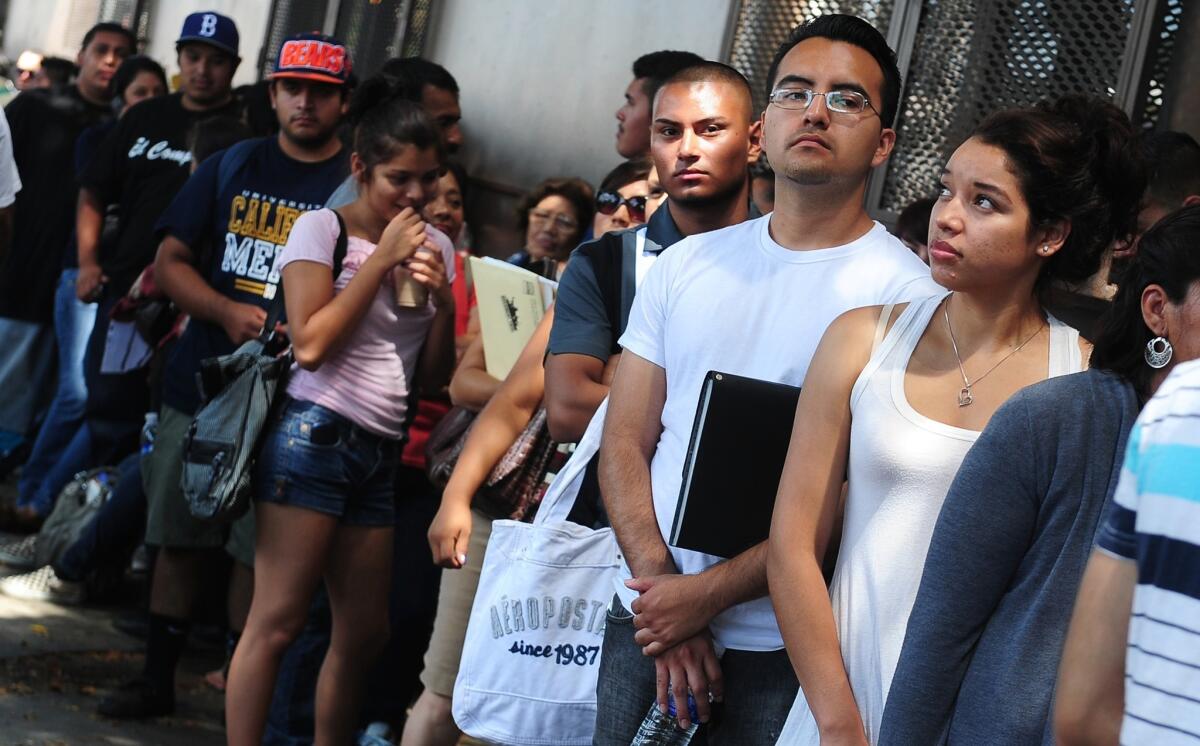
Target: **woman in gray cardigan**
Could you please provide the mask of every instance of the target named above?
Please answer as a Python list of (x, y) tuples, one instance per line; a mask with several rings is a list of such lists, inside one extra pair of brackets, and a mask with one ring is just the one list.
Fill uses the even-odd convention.
[(1200, 296), (1200, 208), (1193, 206), (1165, 219), (1142, 237), (1137, 259), (1116, 297), (1093, 352), (1090, 371), (1045, 381), (1022, 390), (999, 409), (965, 458), (939, 515), (882, 721), (880, 744), (1053, 744), (1052, 709), (1056, 676), (1076, 593), (1101, 519), (1117, 483), (1126, 439), (1141, 406), (1181, 354), (1161, 365), (1171, 330), (1187, 329), (1180, 322), (1186, 303)]

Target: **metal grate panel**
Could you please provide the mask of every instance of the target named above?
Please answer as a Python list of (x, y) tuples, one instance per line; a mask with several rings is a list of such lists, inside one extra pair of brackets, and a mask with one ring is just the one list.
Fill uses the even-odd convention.
[(148, 41), (148, 34), (151, 12), (151, 0), (101, 0), (98, 21), (115, 22), (133, 30), (138, 42), (139, 49), (144, 49)]
[[(274, 66), (279, 49), (287, 38), (298, 33), (323, 30), (329, 0), (275, 0), (272, 10), (270, 24), (259, 64), (260, 76), (265, 77), (274, 71)], [(355, 51), (351, 46), (352, 58)]]
[(1170, 74), (1173, 56), (1176, 50), (1184, 13), (1184, 0), (1160, 0), (1160, 12), (1151, 35), (1143, 78), (1139, 86), (1140, 96), (1136, 104), (1137, 108), (1132, 114), (1133, 121), (1146, 130), (1154, 129), (1162, 114), (1166, 95), (1165, 86)]
[(942, 0), (928, 0), (922, 9), (897, 125), (898, 143), (888, 165), (878, 210), (896, 213), (912, 201), (930, 196), (945, 160), (971, 129), (989, 113), (1008, 106), (1029, 104), (1066, 93), (1085, 93), (1111, 98), (1115, 95), (1133, 14), (1133, 0)]
[(796, 26), (810, 18), (829, 13), (840, 13), (859, 16), (872, 23), (886, 36), (894, 5), (894, 0), (745, 0), (741, 4), (728, 57), (730, 64), (744, 74), (751, 83), (757, 108), (761, 110), (765, 105), (765, 78), (771, 62), (779, 46)]
[[(338, 36), (348, 44), (354, 55), (355, 65), (361, 79), (375, 74), (388, 58), (420, 54), (431, 3), (412, 0), (396, 0), (392, 2), (343, 2), (339, 10), (336, 27)], [(409, 19), (421, 22), (418, 28), (413, 28)]]

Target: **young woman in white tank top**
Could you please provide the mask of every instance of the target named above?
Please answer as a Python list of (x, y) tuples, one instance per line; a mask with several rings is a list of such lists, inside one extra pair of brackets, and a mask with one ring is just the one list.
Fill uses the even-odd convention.
[[(1114, 193), (1099, 162), (1107, 147), (1123, 147), (1101, 123), (1111, 113), (1098, 102), (1071, 98), (1036, 109), (1003, 111), (987, 119), (948, 161), (931, 220), (929, 242), (933, 278), (948, 292), (902, 306), (858, 309), (842, 316), (828, 328), (807, 374), (773, 518), (768, 563), (771, 598), (801, 689), (778, 744), (874, 744), (934, 526), (949, 486), (965, 454), (997, 408), (1017, 390), (1045, 378), (1082, 370), (1087, 350), (1078, 333), (1044, 312), (1034, 290), (1047, 280), (1079, 281), (1098, 270), (1100, 255), (1117, 232), (1106, 195)], [(841, 526), (838, 560), (828, 593), (821, 572), (821, 561)], [(843, 479), (848, 482), (845, 504), (840, 504)]]

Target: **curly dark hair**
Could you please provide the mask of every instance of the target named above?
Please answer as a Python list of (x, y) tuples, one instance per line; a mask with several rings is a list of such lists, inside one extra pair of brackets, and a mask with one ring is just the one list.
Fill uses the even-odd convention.
[(1103, 252), (1116, 240), (1132, 236), (1145, 183), (1143, 162), (1133, 126), (1123, 111), (1107, 101), (1080, 95), (1069, 95), (1031, 107), (1007, 109), (988, 116), (971, 135), (1004, 151), (1010, 171), (1016, 176), (1030, 212), (1030, 232), (1064, 221), (1069, 223), (1069, 233), (1061, 249), (1045, 262), (1038, 280), (1038, 289), (1044, 289), (1052, 280), (1076, 284), (1098, 271)]
[(548, 196), (557, 195), (563, 197), (572, 205), (578, 225), (577, 229), (568, 243), (571, 250), (580, 243), (587, 229), (591, 226), (594, 213), (594, 191), (587, 182), (578, 177), (545, 179), (526, 195), (517, 206), (516, 211), (520, 235), (525, 236), (529, 223), (529, 214), (535, 206)]

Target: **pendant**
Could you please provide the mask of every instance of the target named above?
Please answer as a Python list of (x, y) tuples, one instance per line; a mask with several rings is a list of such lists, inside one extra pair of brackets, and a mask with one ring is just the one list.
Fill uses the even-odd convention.
[(968, 387), (963, 387), (958, 394), (958, 406), (963, 407), (971, 405), (973, 402), (973, 395)]

